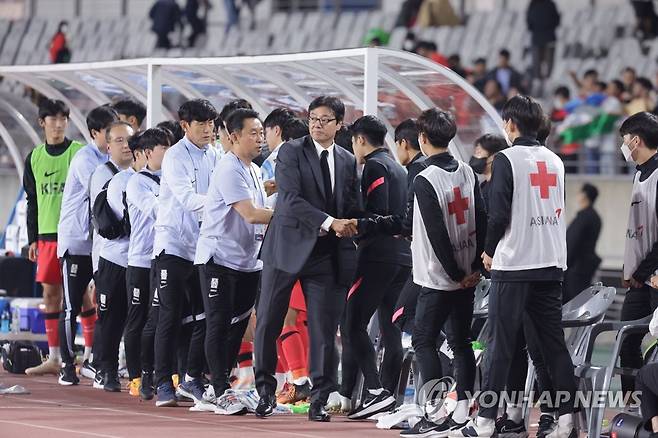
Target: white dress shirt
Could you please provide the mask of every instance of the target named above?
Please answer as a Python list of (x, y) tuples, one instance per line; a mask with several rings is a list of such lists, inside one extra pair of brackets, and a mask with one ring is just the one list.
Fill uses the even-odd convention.
[[(319, 159), (321, 159), (321, 155), (324, 150), (327, 150), (328, 153), (327, 160), (330, 173), (330, 177), (332, 189), (333, 193), (335, 186), (335, 165), (334, 150), (336, 146), (334, 143), (327, 148), (322, 147), (322, 146), (314, 140), (313, 141)], [(328, 215), (328, 216), (325, 220), (321, 225), (321, 230), (325, 232), (329, 232), (331, 226), (334, 220), (332, 216)], [(325, 233), (321, 233), (322, 235)]]

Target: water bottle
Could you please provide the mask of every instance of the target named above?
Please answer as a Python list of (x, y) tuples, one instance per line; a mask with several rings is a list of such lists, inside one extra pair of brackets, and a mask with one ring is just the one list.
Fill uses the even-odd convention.
[(4, 333), (8, 333), (10, 330), (10, 316), (9, 312), (6, 308), (2, 313), (0, 320), (0, 332)]
[(15, 334), (20, 332), (20, 309), (17, 307), (12, 307), (12, 314), (11, 329), (12, 333), (16, 333)]

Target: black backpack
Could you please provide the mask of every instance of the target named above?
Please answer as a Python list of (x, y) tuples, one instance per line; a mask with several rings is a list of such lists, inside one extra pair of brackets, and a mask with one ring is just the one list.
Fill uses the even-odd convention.
[(42, 359), (41, 354), (37, 346), (33, 342), (14, 341), (3, 344), (0, 348), (0, 356), (5, 370), (11, 373), (18, 374), (24, 374), (27, 368), (38, 366), (42, 363)]
[[(107, 202), (107, 188), (111, 180), (110, 178), (104, 185), (94, 201), (92, 209), (92, 222), (99, 235), (107, 239), (113, 240), (130, 234), (129, 221), (127, 217), (127, 212), (125, 208), (125, 198), (124, 201), (124, 211), (122, 219), (118, 219)], [(115, 176), (119, 171), (109, 160), (106, 165), (112, 172)], [(128, 225), (128, 231), (126, 234), (126, 222)]]

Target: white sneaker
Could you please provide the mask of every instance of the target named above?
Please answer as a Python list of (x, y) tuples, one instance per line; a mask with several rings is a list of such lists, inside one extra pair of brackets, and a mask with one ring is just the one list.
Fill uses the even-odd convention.
[(59, 375), (61, 368), (61, 360), (53, 359), (49, 358), (37, 366), (25, 369), (25, 374), (30, 375), (43, 375), (50, 374)]
[(123, 368), (119, 368), (118, 370), (118, 374), (119, 378), (126, 379), (130, 378), (129, 377), (129, 374), (127, 368), (124, 366)]
[(423, 411), (417, 404), (404, 404), (389, 414), (379, 418), (376, 427), (380, 429), (390, 429), (406, 422), (408, 424), (409, 420), (417, 416), (419, 420), (423, 415)]
[(97, 369), (97, 371), (94, 378), (93, 385), (92, 385), (94, 389), (104, 389), (104, 379), (101, 371)]
[(456, 429), (451, 429), (448, 436), (451, 438), (463, 438), (467, 437), (474, 438), (489, 438), (493, 436), (495, 432), (495, 423), (493, 420), (489, 422), (491, 424), (486, 426), (477, 423), (480, 417), (475, 417), (477, 418), (472, 419), (464, 426), (460, 428)]
[(223, 415), (243, 415), (247, 414), (248, 410), (247, 408), (239, 399), (233, 392), (229, 392), (227, 391), (220, 397), (217, 400), (214, 411), (216, 414)]
[(332, 412), (341, 413), (347, 413), (351, 411), (351, 399), (348, 398), (341, 395), (339, 392), (335, 391), (335, 392), (330, 393), (327, 402), (325, 406), (325, 410)]
[(249, 413), (255, 413), (257, 407), (260, 399), (256, 389), (251, 389), (249, 390), (233, 390), (233, 392), (242, 404), (246, 406)]
[(89, 360), (85, 360), (80, 368), (79, 372), (81, 376), (91, 380), (95, 379), (96, 375), (96, 369), (90, 364)]
[(579, 435), (577, 430), (574, 425), (573, 414), (566, 414), (559, 417), (557, 421), (557, 427), (551, 432), (547, 436), (547, 438), (575, 438)]

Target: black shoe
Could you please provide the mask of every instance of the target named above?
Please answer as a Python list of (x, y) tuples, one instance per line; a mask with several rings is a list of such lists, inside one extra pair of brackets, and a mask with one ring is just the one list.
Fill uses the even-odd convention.
[(74, 365), (66, 365), (61, 368), (58, 381), (59, 385), (68, 386), (75, 385), (79, 384), (79, 379), (76, 374), (76, 369)]
[(359, 406), (349, 413), (347, 417), (354, 420), (368, 418), (378, 413), (390, 411), (395, 405), (395, 398), (387, 390), (382, 389), (380, 393), (376, 395), (371, 393), (370, 391), (366, 391), (366, 395)]
[(498, 435), (517, 434), (526, 433), (525, 423), (522, 419), (519, 423), (513, 421), (508, 418), (507, 414), (502, 415), (504, 416), (498, 418), (495, 422), (495, 430)]
[(418, 423), (416, 423), (414, 427), (400, 432), (400, 437), (415, 437), (413, 438), (421, 437), (433, 437), (437, 431), (440, 426), (424, 417), (422, 417)]
[(543, 438), (550, 434), (558, 426), (553, 416), (549, 414), (543, 414), (540, 416), (539, 423), (537, 433), (537, 438)]
[(142, 373), (140, 386), (139, 388), (140, 398), (143, 400), (149, 400), (153, 399), (155, 391), (153, 377), (153, 373), (151, 372), (143, 371)]
[(324, 422), (329, 422), (331, 419), (331, 415), (324, 410), (324, 403), (319, 402), (311, 403), (308, 413), (308, 417), (309, 421)]
[(275, 409), (277, 405), (276, 400), (274, 394), (266, 394), (261, 396), (257, 407), (255, 411), (256, 416), (263, 418), (273, 415)]
[(110, 392), (121, 392), (121, 386), (117, 371), (107, 372), (105, 375), (103, 390)]

